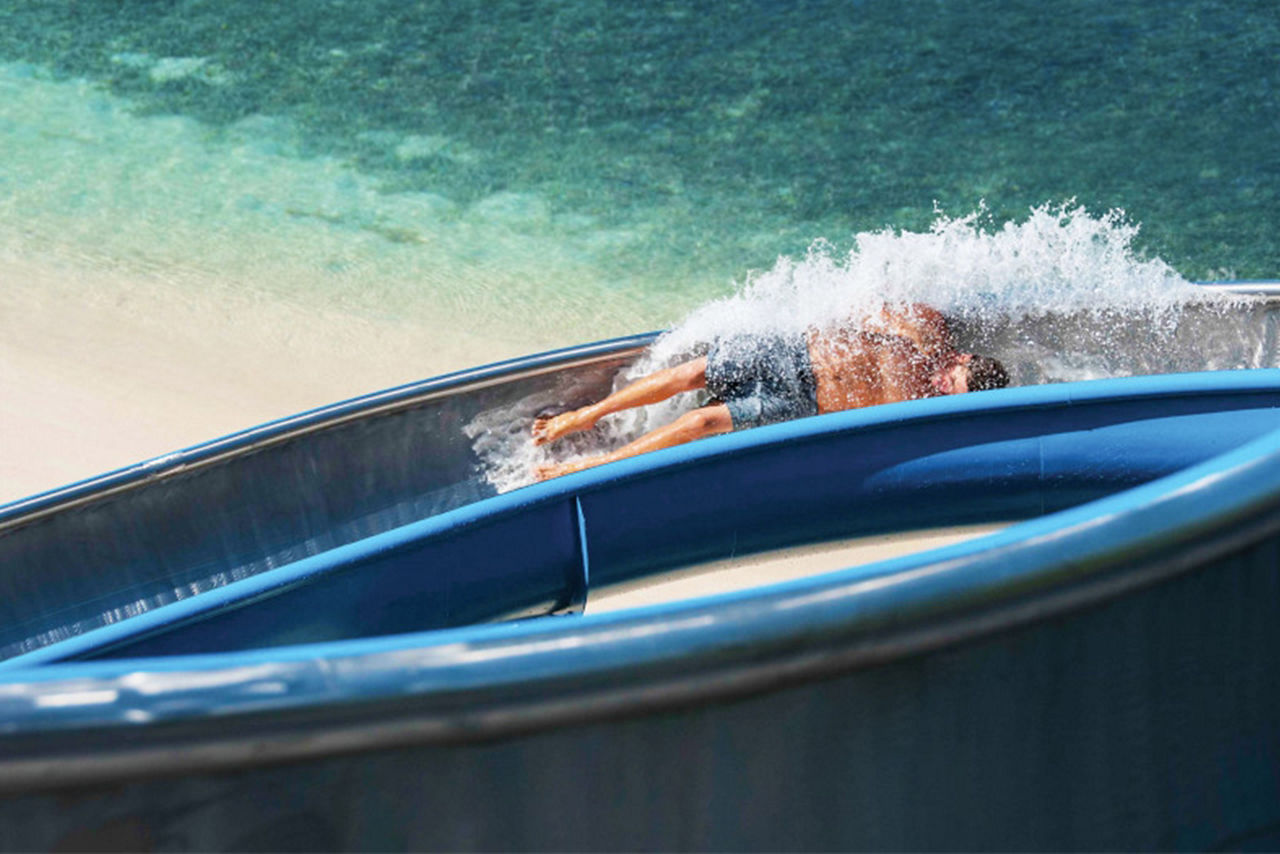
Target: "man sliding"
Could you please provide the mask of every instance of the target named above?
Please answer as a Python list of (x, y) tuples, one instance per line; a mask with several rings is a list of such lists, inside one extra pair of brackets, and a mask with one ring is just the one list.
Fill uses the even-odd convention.
[(535, 444), (546, 444), (574, 432), (590, 429), (604, 416), (634, 407), (660, 402), (678, 393), (706, 388), (714, 400), (614, 451), (572, 462), (539, 464), (534, 470), (536, 478), (543, 480), (712, 435), (813, 415), (894, 402), (1005, 387), (1010, 380), (1006, 369), (995, 359), (956, 351), (946, 320), (934, 309), (921, 303), (898, 308), (886, 306), (866, 320), (792, 335), (777, 334), (716, 340), (706, 355), (644, 377), (593, 405), (534, 421), (532, 431)]

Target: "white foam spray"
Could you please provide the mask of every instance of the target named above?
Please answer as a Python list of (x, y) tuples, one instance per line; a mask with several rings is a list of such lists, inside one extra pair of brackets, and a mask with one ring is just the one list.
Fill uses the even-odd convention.
[[(961, 349), (991, 354), (1004, 361), (1017, 385), (1147, 373), (1268, 366), (1275, 361), (1274, 347), (1263, 346), (1264, 331), (1243, 328), (1251, 303), (1246, 298), (1213, 294), (1188, 282), (1160, 258), (1145, 258), (1133, 246), (1139, 229), (1118, 210), (1095, 216), (1073, 203), (1035, 207), (1024, 221), (993, 225), (984, 209), (956, 219), (939, 212), (931, 229), (922, 233), (888, 230), (857, 234), (847, 253), (824, 241), (815, 242), (803, 259), (781, 257), (769, 271), (752, 273), (729, 295), (699, 307), (656, 341), (646, 354), (616, 378), (615, 389), (646, 373), (687, 360), (718, 338), (752, 339), (768, 333), (797, 332), (867, 315), (886, 303), (922, 302), (936, 307), (953, 323)], [(477, 435), (488, 432), (491, 440), (478, 448), (494, 486), (503, 491), (528, 483), (532, 464), (603, 452), (668, 422), (702, 401), (699, 394), (684, 394), (660, 404), (610, 416), (590, 432), (547, 448), (534, 448), (521, 424), (506, 441), (492, 442), (495, 425), (532, 416), (528, 411), (485, 414), (472, 425)]]
[(735, 294), (700, 307), (662, 339), (654, 354), (673, 352), (718, 335), (802, 329), (877, 308), (881, 302), (926, 302), (956, 320), (979, 322), (996, 314), (1036, 317), (1081, 311), (1154, 312), (1171, 317), (1188, 302), (1203, 299), (1203, 294), (1160, 259), (1142, 259), (1132, 246), (1139, 227), (1127, 222), (1121, 210), (1094, 217), (1080, 206), (1034, 207), (1025, 221), (988, 229), (984, 209), (956, 219), (940, 213), (929, 231), (922, 233), (888, 230), (857, 234), (852, 250), (842, 255), (830, 244), (819, 240), (801, 261), (783, 257), (767, 272), (752, 274)]

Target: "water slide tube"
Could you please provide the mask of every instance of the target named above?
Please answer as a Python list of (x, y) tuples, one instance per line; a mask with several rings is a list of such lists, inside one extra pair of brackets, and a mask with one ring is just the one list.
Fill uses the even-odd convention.
[[(0, 663), (0, 847), (33, 848), (108, 838), (167, 847), (1151, 848), (1264, 847), (1280, 841), (1280, 718), (1275, 670), (1280, 658), (1280, 372), (1270, 370), (1147, 377), (1014, 389), (830, 415), (707, 440), (494, 496), (454, 435), (477, 412), (549, 390), (590, 397), (646, 342), (641, 337), (537, 357), (399, 389), (290, 419), (0, 510), (0, 571), (7, 661)], [(579, 614), (593, 590), (702, 560), (847, 536), (985, 521), (1015, 522), (999, 533), (963, 544), (768, 587), (603, 615)]]

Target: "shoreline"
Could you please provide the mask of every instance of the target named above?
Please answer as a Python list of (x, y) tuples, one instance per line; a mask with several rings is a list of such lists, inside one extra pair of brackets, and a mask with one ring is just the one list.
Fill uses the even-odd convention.
[(520, 355), (545, 347), (543, 342), (506, 340), (449, 328), (347, 315), (334, 308), (304, 306), (211, 283), (207, 288), (176, 287), (157, 276), (87, 270), (25, 259), (0, 259), (0, 502), (4, 504), (306, 410), (454, 370)]

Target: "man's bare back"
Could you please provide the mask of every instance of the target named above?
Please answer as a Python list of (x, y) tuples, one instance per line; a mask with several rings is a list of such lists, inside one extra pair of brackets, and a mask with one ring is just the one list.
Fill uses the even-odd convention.
[[(936, 310), (918, 303), (898, 308), (883, 307), (878, 314), (857, 323), (848, 322), (823, 329), (811, 329), (800, 342), (777, 353), (781, 382), (765, 375), (749, 383), (732, 382), (735, 395), (744, 389), (755, 409), (736, 400), (718, 401), (693, 411), (615, 451), (575, 462), (537, 465), (534, 475), (542, 480), (753, 424), (740, 424), (734, 412), (773, 412), (773, 420), (804, 414), (802, 397), (809, 395), (808, 415), (1005, 386), (1009, 377), (997, 361), (956, 351), (946, 322)], [(600, 418), (618, 411), (663, 400), (681, 392), (724, 385), (725, 362), (713, 361), (717, 386), (708, 383), (709, 359), (719, 360), (714, 348), (712, 354), (648, 375), (593, 405), (535, 421), (532, 432), (535, 445), (550, 442), (570, 433), (591, 428)], [(753, 364), (750, 369), (768, 372), (768, 365)], [(809, 364), (791, 364), (797, 358)], [(779, 399), (778, 394), (796, 397)]]
[(947, 361), (959, 355), (953, 349), (945, 320), (934, 309), (918, 304), (895, 311), (885, 308), (877, 315), (857, 325), (847, 323), (833, 328), (809, 331), (807, 342), (817, 387), (818, 411), (824, 413), (933, 396), (943, 393), (931, 380)]

